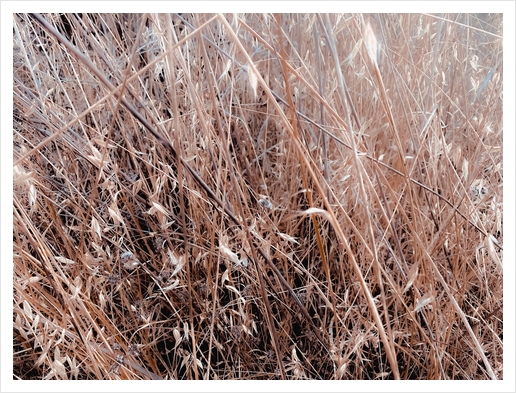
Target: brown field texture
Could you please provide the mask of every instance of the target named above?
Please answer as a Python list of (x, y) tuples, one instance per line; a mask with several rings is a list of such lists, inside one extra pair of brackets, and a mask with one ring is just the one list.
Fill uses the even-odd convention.
[(277, 14), (47, 14), (39, 15), (15, 14), (13, 28), (14, 73), (13, 318), (14, 379), (365, 379), (503, 379), (503, 335), (502, 14)]

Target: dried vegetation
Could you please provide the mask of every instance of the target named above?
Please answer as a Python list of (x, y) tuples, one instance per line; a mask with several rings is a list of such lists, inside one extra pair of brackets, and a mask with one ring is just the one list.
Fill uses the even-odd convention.
[(503, 379), (502, 212), (502, 16), (497, 14), (453, 15), (224, 15), (54, 14), (39, 16), (46, 26), (30, 15), (14, 15), (14, 273), (13, 336), (14, 379)]

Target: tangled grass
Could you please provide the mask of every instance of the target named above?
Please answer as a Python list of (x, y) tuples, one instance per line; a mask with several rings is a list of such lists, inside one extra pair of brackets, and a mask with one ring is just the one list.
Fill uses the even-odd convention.
[(14, 16), (14, 234), (14, 338), (14, 379), (503, 379), (502, 14), (399, 15), (294, 15), (18, 14)]

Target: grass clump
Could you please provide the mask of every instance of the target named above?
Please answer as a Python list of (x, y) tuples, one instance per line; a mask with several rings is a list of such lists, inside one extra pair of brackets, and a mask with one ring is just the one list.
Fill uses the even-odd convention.
[(23, 379), (503, 379), (502, 209), (502, 18), (500, 14), (420, 15), (260, 15), (14, 14), (14, 328), (14, 378)]

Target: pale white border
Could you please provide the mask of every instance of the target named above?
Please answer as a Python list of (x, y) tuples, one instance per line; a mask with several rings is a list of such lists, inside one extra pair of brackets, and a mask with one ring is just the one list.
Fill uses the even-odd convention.
[[(468, 392), (499, 391), (512, 392), (515, 388), (515, 343), (514, 338), (515, 280), (515, 185), (513, 171), (515, 167), (515, 74), (515, 5), (514, 1), (466, 2), (449, 1), (437, 2), (364, 1), (358, 2), (296, 1), (255, 2), (247, 1), (174, 1), (160, 2), (152, 1), (122, 2), (104, 1), (94, 2), (68, 1), (64, 2), (18, 1), (1, 1), (1, 125), (1, 216), (1, 322), (1, 391), (73, 392), (96, 391), (131, 392), (146, 391), (219, 391), (223, 392), (244, 391), (276, 391), (295, 392), (318, 391), (380, 391), (384, 392), (441, 391)], [(12, 13), (17, 12), (86, 12), (92, 12), (239, 12), (365, 12), (422, 12), (426, 13), (475, 12), (504, 12), (504, 173), (504, 240), (504, 331), (509, 334), (504, 335), (504, 381), (456, 381), (438, 382), (434, 381), (414, 382), (374, 381), (209, 381), (158, 381), (154, 382), (138, 381), (58, 381), (12, 381), (12, 160)]]

